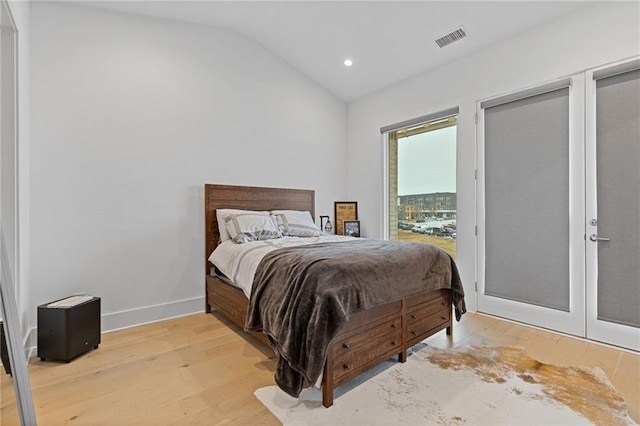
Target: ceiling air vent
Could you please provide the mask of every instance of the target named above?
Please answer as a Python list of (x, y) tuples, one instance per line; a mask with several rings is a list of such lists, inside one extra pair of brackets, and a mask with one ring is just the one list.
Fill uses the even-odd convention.
[(450, 44), (468, 36), (464, 28), (462, 26), (457, 29), (435, 40), (439, 47), (442, 48)]

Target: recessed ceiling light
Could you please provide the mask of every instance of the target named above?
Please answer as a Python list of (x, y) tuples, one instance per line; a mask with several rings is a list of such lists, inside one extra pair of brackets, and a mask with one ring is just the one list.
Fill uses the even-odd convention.
[(351, 59), (345, 59), (344, 61), (344, 65), (348, 67), (350, 67), (354, 64), (353, 63)]

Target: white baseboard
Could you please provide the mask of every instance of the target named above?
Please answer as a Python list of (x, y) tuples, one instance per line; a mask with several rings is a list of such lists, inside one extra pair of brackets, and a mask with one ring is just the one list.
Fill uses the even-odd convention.
[(31, 357), (36, 355), (35, 351), (37, 343), (37, 327), (33, 327), (29, 329), (23, 341), (23, 346), (27, 362)]
[[(199, 313), (204, 312), (205, 300), (204, 296), (156, 305), (109, 313), (101, 315), (101, 332), (104, 333), (169, 319)], [(37, 328), (33, 327), (29, 331), (24, 340), (25, 353), (28, 354), (28, 358), (36, 355), (37, 343)]]
[(101, 322), (101, 327), (102, 333), (104, 333), (169, 319), (182, 316), (203, 312), (205, 304), (205, 298), (203, 296), (189, 299), (162, 304), (105, 314), (102, 315)]

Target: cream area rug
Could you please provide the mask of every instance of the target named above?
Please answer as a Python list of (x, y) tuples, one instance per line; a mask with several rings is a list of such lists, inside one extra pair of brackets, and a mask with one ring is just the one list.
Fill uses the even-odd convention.
[(520, 347), (470, 347), (438, 350), (426, 346), (410, 354), (405, 364), (391, 360), (336, 390), (334, 404), (331, 408), (324, 408), (321, 403), (321, 391), (305, 389), (299, 399), (290, 397), (275, 386), (258, 389), (254, 395), (285, 425), (466, 425), (637, 425), (627, 414), (627, 405), (600, 368), (559, 367), (541, 363), (525, 355)]

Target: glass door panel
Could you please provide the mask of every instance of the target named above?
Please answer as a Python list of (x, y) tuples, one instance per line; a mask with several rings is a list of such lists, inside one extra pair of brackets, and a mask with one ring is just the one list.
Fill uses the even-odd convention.
[(580, 115), (573, 105), (578, 101), (567, 79), (565, 84), (557, 84), (507, 96), (503, 100), (483, 102), (480, 108), (478, 186), (479, 209), (478, 228), (478, 310), (484, 312), (544, 327), (579, 335), (584, 332), (584, 283), (584, 249), (582, 219), (572, 220), (581, 211), (572, 207), (575, 201), (582, 205), (581, 177), (583, 150), (581, 144)]
[(589, 108), (590, 116), (593, 120), (588, 139), (587, 152), (589, 159), (587, 166), (587, 198), (588, 208), (586, 229), (588, 302), (587, 319), (587, 337), (640, 351), (640, 103), (640, 70), (618, 73), (593, 80)]

